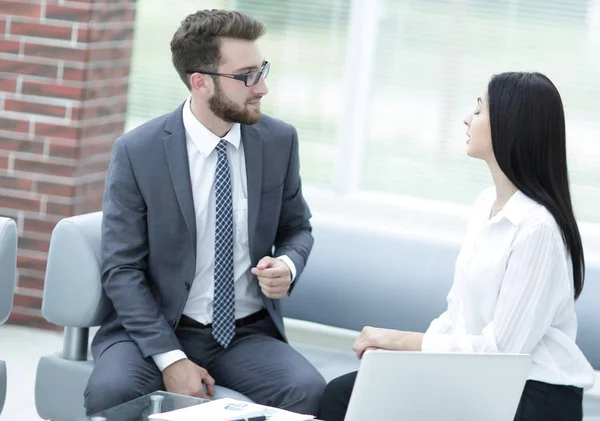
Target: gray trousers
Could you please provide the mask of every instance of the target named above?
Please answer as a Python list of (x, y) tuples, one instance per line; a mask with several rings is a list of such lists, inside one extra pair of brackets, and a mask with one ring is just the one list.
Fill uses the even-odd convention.
[[(301, 413), (316, 415), (326, 382), (319, 372), (301, 355), (282, 339), (270, 316), (252, 324), (236, 329), (236, 334), (227, 349), (222, 348), (212, 337), (212, 330), (208, 328), (178, 327), (176, 332), (184, 351), (190, 360), (207, 370), (219, 386), (223, 386), (242, 393), (257, 403)], [(107, 349), (96, 361), (84, 395), (86, 413), (90, 415), (158, 390), (164, 390), (162, 374), (151, 358), (144, 359), (139, 349), (133, 341), (118, 342)]]

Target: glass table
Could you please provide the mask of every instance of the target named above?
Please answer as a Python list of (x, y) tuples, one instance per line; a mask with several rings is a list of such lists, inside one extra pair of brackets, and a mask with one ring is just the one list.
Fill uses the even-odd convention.
[(148, 416), (152, 414), (171, 411), (209, 402), (205, 399), (187, 396), (161, 391), (157, 391), (152, 393), (130, 401), (90, 416), (85, 419), (85, 421), (149, 421)]
[[(152, 393), (130, 401), (90, 416), (80, 421), (149, 421), (148, 416), (152, 414), (171, 411), (209, 402), (205, 399), (187, 396), (161, 391), (157, 391)], [(319, 421), (316, 418), (309, 421)]]

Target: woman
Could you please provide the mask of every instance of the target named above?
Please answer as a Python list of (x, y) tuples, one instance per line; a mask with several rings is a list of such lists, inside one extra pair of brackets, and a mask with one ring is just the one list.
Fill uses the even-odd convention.
[[(525, 353), (532, 355), (532, 366), (515, 417), (515, 421), (582, 421), (582, 393), (594, 383), (593, 369), (575, 343), (577, 324), (574, 303), (582, 290), (584, 279), (584, 258), (581, 238), (572, 209), (567, 168), (564, 113), (561, 98), (555, 86), (546, 76), (538, 73), (502, 73), (491, 78), (486, 91), (477, 101), (476, 110), (466, 118), (468, 155), (486, 161), (496, 186), (484, 191), (477, 199), (456, 264), (454, 282), (447, 299), (448, 309), (431, 324), (425, 334), (367, 327), (362, 330), (353, 347), (359, 359), (367, 348), (375, 348), (404, 351), (444, 352)], [(349, 401), (356, 373), (350, 373), (332, 381), (326, 388), (322, 401), (320, 418), (326, 421), (342, 421)]]

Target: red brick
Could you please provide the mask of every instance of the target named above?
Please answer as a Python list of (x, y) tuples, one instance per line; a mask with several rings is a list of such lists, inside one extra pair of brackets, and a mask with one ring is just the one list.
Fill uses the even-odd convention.
[(48, 64), (30, 63), (15, 59), (13, 60), (4, 59), (0, 58), (0, 72), (31, 75), (52, 78), (56, 78), (57, 74), (57, 66)]
[[(133, 27), (118, 27), (116, 28), (98, 28), (79, 30), (78, 37), (83, 35), (87, 41), (92, 43), (97, 42), (124, 41), (131, 40), (133, 39), (134, 29)], [(87, 34), (82, 34), (82, 31), (87, 31)], [(78, 38), (82, 43), (84, 38)], [(109, 21), (102, 20), (102, 22), (107, 22)]]
[(77, 197), (88, 196), (93, 196), (99, 193), (103, 193), (105, 188), (105, 183), (104, 178), (97, 180), (88, 182), (77, 185)]
[(77, 42), (84, 43), (88, 43), (91, 35), (91, 32), (88, 26), (84, 28), (79, 28), (77, 32)]
[(125, 125), (125, 115), (123, 115), (121, 121), (113, 122), (103, 124), (99, 123), (82, 129), (81, 139), (89, 139), (112, 134), (119, 135), (123, 133)]
[(0, 19), (0, 34), (4, 34), (6, 29), (6, 23), (5, 19), (1, 18)]
[(42, 154), (44, 150), (44, 146), (42, 142), (35, 140), (31, 140), (13, 139), (6, 137), (0, 137), (0, 150), (38, 154)]
[(64, 118), (66, 117), (66, 108), (64, 107), (23, 101), (15, 100), (8, 100), (8, 98), (5, 102), (5, 110), (18, 112), (30, 114), (34, 114), (57, 117)]
[(18, 16), (29, 17), (40, 17), (40, 13), (41, 7), (39, 4), (25, 3), (18, 1), (1, 0), (0, 5), (0, 15)]
[(0, 42), (0, 51), (3, 53), (18, 54), (20, 49), (20, 42), (18, 41), (11, 41), (3, 39), (1, 39)]
[(72, 109), (72, 118), (78, 120), (90, 120), (98, 118), (107, 117), (113, 114), (112, 105), (99, 105), (97, 106), (93, 106), (77, 107)]
[(20, 236), (18, 241), (20, 249), (25, 250), (29, 250), (43, 252), (47, 253), (49, 248), (49, 239), (39, 239), (29, 238), (26, 236)]
[(21, 191), (30, 191), (32, 186), (32, 180), (23, 179), (7, 176), (0, 175), (0, 186), (3, 188)]
[(52, 46), (30, 42), (25, 42), (24, 49), (24, 55), (29, 56), (45, 57), (46, 58), (71, 61), (77, 61), (82, 62), (86, 61), (86, 51), (82, 49)]
[(110, 137), (110, 142), (94, 142), (90, 144), (83, 142), (80, 148), (80, 159), (86, 159), (100, 155), (106, 155), (110, 161), (110, 155), (113, 143), (116, 137)]
[(0, 208), (4, 208), (15, 209), (25, 211), (35, 212), (39, 212), (40, 206), (40, 202), (39, 198), (35, 199), (26, 198), (18, 197), (12, 197), (4, 195), (0, 195)]
[(22, 133), (28, 133), (30, 124), (28, 120), (19, 120), (11, 119), (0, 117), (0, 128), (4, 130)]
[(86, 105), (83, 107), (72, 108), (72, 119), (77, 120), (88, 120), (101, 118), (110, 116), (118, 114), (125, 114), (127, 109), (127, 102), (124, 100), (117, 103), (109, 105), (102, 105), (92, 106)]
[(51, 157), (73, 159), (78, 159), (79, 150), (78, 146), (66, 145), (56, 142), (51, 142), (49, 146), (49, 154)]
[(65, 66), (63, 70), (63, 80), (83, 82), (85, 80), (89, 80), (89, 78), (86, 78), (86, 74), (89, 73), (89, 70), (73, 67)]
[(99, 161), (98, 157), (95, 157), (96, 161), (94, 162), (88, 162), (84, 165), (80, 166), (78, 173), (79, 176), (85, 176), (95, 174), (102, 174), (106, 173), (110, 159), (108, 154), (105, 159)]
[(51, 145), (54, 144), (71, 147), (78, 147), (80, 142), (77, 138), (72, 139), (70, 138), (62, 138), (60, 139), (47, 139), (50, 143)]
[(50, 215), (56, 215), (66, 217), (73, 216), (73, 205), (66, 204), (52, 203), (48, 202), (46, 206), (46, 213)]
[(83, 90), (79, 87), (74, 87), (55, 84), (29, 81), (23, 81), (22, 92), (25, 95), (45, 96), (53, 98), (57, 98), (77, 100), (81, 98)]
[(6, 170), (8, 167), (8, 157), (2, 156), (0, 156), (0, 169)]
[(49, 4), (46, 6), (46, 10), (45, 17), (48, 19), (55, 19), (68, 21), (73, 22), (87, 22), (91, 20), (92, 14), (91, 16), (92, 11), (91, 10), (90, 5), (84, 5), (84, 7), (75, 7), (75, 5), (64, 6), (58, 5), (53, 5)]
[(11, 34), (16, 35), (20, 35), (44, 38), (49, 38), (63, 40), (70, 40), (72, 37), (72, 28), (67, 26), (60, 26), (37, 23), (33, 23), (13, 22), (10, 27)]
[(130, 66), (127, 64), (116, 65), (112, 62), (100, 62), (100, 65), (95, 65), (89, 68), (88, 72), (87, 81), (96, 81), (112, 79), (122, 79), (128, 77), (130, 74)]
[(77, 139), (80, 133), (80, 129), (76, 128), (69, 124), (58, 124), (36, 123), (35, 128), (35, 132), (37, 135), (58, 138)]
[(44, 282), (43, 277), (39, 277), (20, 275), (18, 281), (18, 287), (24, 288), (35, 289), (43, 290)]
[(24, 220), (23, 232), (32, 232), (40, 234), (50, 235), (55, 226), (57, 222), (55, 221), (44, 219), (38, 219), (27, 217)]
[(76, 214), (91, 212), (102, 209), (102, 201), (104, 190), (104, 181), (100, 181), (92, 185), (86, 185), (84, 189), (78, 192), (77, 201), (74, 212)]
[(94, 61), (107, 61), (122, 60), (130, 58), (132, 53), (132, 47), (130, 46), (124, 47), (120, 46), (113, 48), (99, 48), (95, 49), (93, 48), (89, 50), (89, 60), (93, 62)]
[(70, 165), (58, 164), (50, 162), (43, 162), (18, 158), (14, 162), (14, 169), (18, 171), (33, 172), (31, 173), (45, 174), (59, 176), (72, 177), (75, 172), (75, 167)]
[(16, 92), (17, 76), (18, 75), (15, 75), (10, 77), (8, 76), (0, 76), (0, 91), (3, 92), (12, 92), (12, 93)]
[(98, 86), (86, 87), (84, 95), (84, 100), (88, 101), (90, 100), (110, 98), (116, 97), (121, 95), (127, 92), (127, 81), (115, 81), (105, 86)]
[(135, 20), (135, 9), (128, 7), (122, 7), (128, 5), (119, 4), (120, 7), (103, 7), (95, 9), (94, 12), (93, 20), (97, 22), (131, 22)]
[(17, 306), (37, 309), (41, 309), (42, 299), (41, 297), (35, 297), (22, 295), (17, 293), (14, 297), (13, 304), (15, 306)]
[(37, 193), (44, 194), (54, 196), (59, 196), (72, 198), (75, 197), (76, 187), (72, 185), (61, 184), (48, 182), (38, 182), (37, 189)]
[(74, 214), (81, 214), (99, 211), (103, 210), (102, 209), (102, 198), (103, 197), (99, 196), (93, 199), (87, 200), (81, 203), (76, 204), (74, 210)]

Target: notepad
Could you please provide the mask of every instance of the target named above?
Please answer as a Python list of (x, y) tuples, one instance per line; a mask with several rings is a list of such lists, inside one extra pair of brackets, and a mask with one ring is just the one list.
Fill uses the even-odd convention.
[(149, 415), (149, 419), (157, 421), (226, 421), (261, 415), (266, 415), (269, 421), (302, 421), (314, 419), (313, 415), (300, 414), (280, 409), (252, 403), (237, 400), (229, 398), (223, 398), (190, 407), (163, 413)]

